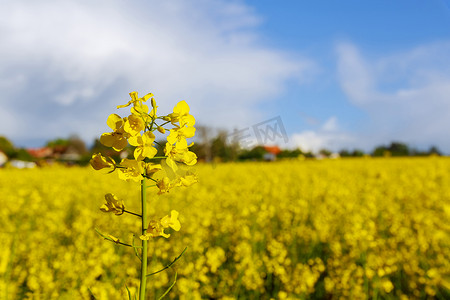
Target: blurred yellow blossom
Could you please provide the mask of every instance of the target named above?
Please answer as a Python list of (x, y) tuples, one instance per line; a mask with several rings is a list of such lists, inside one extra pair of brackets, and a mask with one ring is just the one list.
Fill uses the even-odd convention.
[[(280, 160), (269, 163), (254, 162), (218, 164), (214, 169), (208, 164), (200, 164), (195, 168), (202, 182), (180, 193), (169, 192), (157, 197), (158, 187), (148, 187), (149, 218), (145, 227), (154, 219), (154, 235), (158, 237), (157, 223), (171, 239), (156, 238), (149, 241), (150, 273), (166, 266), (188, 245), (187, 253), (176, 267), (178, 274), (176, 286), (168, 295), (174, 299), (259, 299), (264, 297), (278, 299), (373, 299), (376, 291), (378, 299), (447, 299), (450, 291), (450, 237), (448, 222), (450, 212), (450, 159), (446, 157), (399, 157), (386, 158), (351, 158), (338, 160)], [(0, 290), (5, 299), (89, 299), (92, 293), (99, 299), (123, 299), (126, 295), (125, 282), (132, 294), (139, 290), (139, 270), (133, 248), (122, 248), (97, 238), (93, 228), (105, 229), (123, 242), (131, 244), (134, 233), (138, 239), (147, 232), (135, 228), (140, 219), (129, 215), (117, 218), (110, 215), (100, 219), (97, 206), (103, 205), (107, 187), (118, 196), (127, 195), (125, 210), (135, 211), (139, 205), (128, 201), (140, 193), (129, 188), (137, 186), (110, 176), (93, 176), (93, 171), (83, 167), (62, 167), (57, 165), (30, 170), (0, 169), (0, 192), (2, 196), (0, 250)], [(186, 174), (181, 163), (176, 172), (163, 169), (164, 159), (157, 164), (143, 163), (143, 173), (157, 181), (167, 175), (169, 183)], [(183, 234), (173, 234), (170, 229), (164, 229), (158, 216), (164, 216), (173, 209), (179, 210)], [(151, 277), (152, 293), (162, 295), (170, 284), (174, 270)], [(115, 170), (120, 173), (120, 163)]]

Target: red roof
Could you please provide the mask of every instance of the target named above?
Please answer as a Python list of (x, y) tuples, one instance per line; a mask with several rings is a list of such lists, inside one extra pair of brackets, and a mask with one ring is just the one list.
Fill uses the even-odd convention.
[(51, 148), (45, 147), (41, 147), (43, 148), (30, 148), (26, 150), (31, 154), (29, 155), (31, 155), (36, 158), (42, 158), (46, 157), (51, 156), (53, 152)]
[(264, 149), (269, 153), (276, 155), (280, 153), (281, 151), (281, 149), (277, 146), (264, 146)]

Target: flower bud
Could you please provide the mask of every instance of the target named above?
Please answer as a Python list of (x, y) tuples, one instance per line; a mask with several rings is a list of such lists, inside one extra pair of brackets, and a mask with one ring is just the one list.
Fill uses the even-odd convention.
[(157, 129), (160, 133), (165, 134), (165, 129), (163, 127), (159, 126), (158, 125)]

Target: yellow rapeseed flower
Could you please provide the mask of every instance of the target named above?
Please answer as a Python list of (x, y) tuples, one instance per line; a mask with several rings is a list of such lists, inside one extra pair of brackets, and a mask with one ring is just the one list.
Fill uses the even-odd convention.
[(154, 174), (162, 169), (162, 166), (159, 164), (150, 163), (146, 163), (145, 166), (146, 175), (149, 177), (152, 177)]
[(145, 124), (142, 118), (139, 116), (133, 114), (129, 116), (125, 122), (124, 127), (124, 131), (128, 133), (132, 136), (134, 136), (138, 135), (141, 131), (145, 129)]
[(156, 184), (159, 189), (158, 194), (162, 194), (168, 192), (172, 186), (171, 183), (170, 179), (167, 177), (163, 177), (162, 179), (158, 180)]
[(99, 153), (95, 154), (93, 154), (91, 159), (90, 162), (91, 166), (96, 170), (100, 170), (106, 168), (114, 168), (115, 166), (114, 161), (103, 156)]
[(146, 102), (149, 98), (153, 96), (152, 92), (148, 94), (143, 97), (139, 98), (138, 97), (138, 93), (134, 91), (130, 93), (129, 93), (131, 100), (126, 104), (117, 106), (117, 109), (127, 107), (132, 104), (135, 106), (142, 105), (142, 102)]
[(170, 234), (166, 234), (163, 230), (169, 227), (176, 231), (179, 231), (181, 227), (178, 217), (179, 213), (172, 209), (170, 217), (168, 215), (160, 219), (159, 221), (155, 220), (150, 220), (148, 227), (145, 232), (145, 234), (140, 236), (140, 239), (145, 240), (156, 237), (161, 236), (166, 238), (170, 237)]
[(192, 185), (198, 182), (197, 176), (194, 174), (187, 174), (187, 175), (179, 177), (179, 185), (187, 187)]
[(109, 193), (105, 195), (105, 197), (106, 203), (101, 206), (100, 210), (104, 212), (111, 212), (117, 215), (119, 215), (123, 214), (125, 208), (124, 207), (123, 200), (118, 199), (114, 194), (110, 193)]
[(166, 162), (172, 169), (176, 170), (174, 163), (176, 161), (185, 163), (187, 165), (192, 165), (196, 164), (197, 160), (196, 154), (188, 150), (188, 146), (186, 140), (182, 139), (175, 144), (175, 146), (168, 142), (166, 143), (164, 151), (167, 158)]
[(176, 231), (179, 231), (181, 227), (181, 225), (178, 219), (179, 214), (176, 210), (172, 210), (171, 213), (170, 218), (168, 215), (162, 218), (161, 221), (160, 221), (163, 227), (166, 228), (170, 227)]
[(144, 163), (145, 162), (141, 161), (132, 160), (124, 158), (119, 165), (124, 168), (119, 169), (118, 175), (120, 179), (128, 181), (132, 180), (138, 182), (143, 179), (142, 175), (144, 171)]
[(171, 144), (173, 144), (184, 139), (193, 137), (195, 134), (196, 129), (193, 127), (183, 127), (179, 128), (175, 128), (170, 130), (170, 133), (168, 137), (167, 136), (167, 141)]
[(100, 138), (100, 142), (104, 145), (108, 147), (112, 147), (114, 150), (119, 151), (126, 147), (128, 134), (124, 130), (123, 126), (125, 122), (119, 115), (115, 114), (111, 114), (107, 120), (107, 124), (114, 132), (106, 133), (102, 134)]
[(157, 148), (153, 147), (153, 143), (155, 139), (155, 135), (152, 132), (148, 131), (141, 136), (142, 135), (137, 135), (129, 138), (128, 142), (129, 140), (130, 145), (136, 146), (136, 148), (134, 152), (134, 156), (136, 160), (142, 160), (146, 157), (151, 158), (155, 156), (157, 152)]
[(179, 122), (180, 127), (189, 126), (194, 126), (195, 124), (195, 118), (191, 115), (189, 113), (190, 109), (187, 103), (183, 100), (178, 103), (174, 108), (172, 113), (167, 116), (166, 120), (171, 121), (171, 123), (175, 125), (175, 123)]

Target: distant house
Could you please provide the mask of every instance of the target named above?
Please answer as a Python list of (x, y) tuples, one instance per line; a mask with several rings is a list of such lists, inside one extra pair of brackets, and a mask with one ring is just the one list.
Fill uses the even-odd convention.
[(47, 158), (52, 156), (53, 154), (53, 152), (51, 148), (47, 147), (42, 147), (40, 148), (30, 148), (26, 149), (27, 151), (32, 157), (40, 159), (41, 158)]
[(0, 167), (4, 165), (8, 160), (8, 158), (4, 152), (0, 151)]
[(12, 167), (21, 169), (34, 168), (37, 166), (35, 162), (31, 162), (19, 160), (12, 160), (11, 159), (10, 164)]
[(338, 159), (340, 158), (340, 154), (336, 152), (333, 152), (328, 155), (323, 153), (319, 153), (314, 157), (318, 160), (327, 159)]
[(58, 146), (51, 147), (31, 148), (27, 149), (28, 153), (34, 157), (32, 158), (39, 159), (48, 159), (52, 160), (56, 159), (66, 161), (75, 161), (79, 160), (81, 156), (75, 148), (71, 146), (57, 145)]
[(263, 156), (263, 159), (266, 161), (275, 161), (277, 156), (281, 151), (281, 149), (277, 146), (263, 146), (263, 147), (266, 152)]
[(75, 148), (71, 146), (68, 146), (64, 151), (64, 152), (60, 154), (59, 158), (62, 160), (67, 161), (73, 161), (71, 162), (77, 161), (81, 158), (81, 154)]
[(334, 152), (330, 154), (329, 158), (332, 159), (338, 159), (340, 158), (340, 154), (336, 152)]

